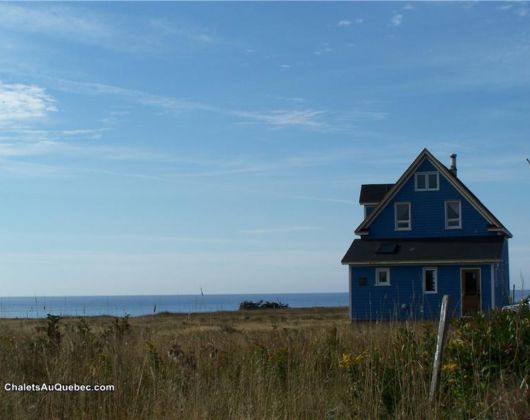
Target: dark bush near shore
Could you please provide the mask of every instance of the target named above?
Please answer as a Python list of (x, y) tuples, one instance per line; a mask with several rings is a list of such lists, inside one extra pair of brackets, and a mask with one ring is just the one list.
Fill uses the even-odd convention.
[(239, 310), (247, 310), (268, 309), (283, 309), (288, 308), (288, 304), (284, 304), (280, 302), (273, 302), (260, 300), (256, 302), (250, 301), (244, 301), (240, 303)]

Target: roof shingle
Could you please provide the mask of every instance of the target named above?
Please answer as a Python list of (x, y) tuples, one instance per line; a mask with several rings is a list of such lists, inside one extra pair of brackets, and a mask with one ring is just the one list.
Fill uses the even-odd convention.
[[(486, 260), (490, 262), (501, 260), (504, 237), (501, 236), (483, 237), (445, 238), (411, 239), (383, 240), (377, 240), (355, 239), (342, 260), (342, 264), (363, 264), (394, 263), (432, 262), (436, 261), (443, 262), (469, 262)], [(382, 248), (395, 249), (394, 253), (385, 253), (377, 252)]]
[(395, 184), (363, 184), (361, 187), (360, 197), (359, 200), (360, 204), (375, 203), (379, 203), (387, 193), (393, 186)]

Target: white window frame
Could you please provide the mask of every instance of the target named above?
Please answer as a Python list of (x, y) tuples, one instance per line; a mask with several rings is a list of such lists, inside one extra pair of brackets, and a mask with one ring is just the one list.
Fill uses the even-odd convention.
[[(394, 214), (395, 230), (398, 231), (409, 231), (412, 229), (411, 220), (411, 203), (409, 202), (395, 202), (394, 207)], [(408, 216), (409, 214), (408, 221), (408, 226), (406, 227), (399, 227), (398, 224), (397, 213), (397, 209), (398, 205), (408, 205)], [(400, 221), (403, 222), (405, 221)]]
[[(438, 272), (436, 267), (424, 267), (422, 270), (422, 281), (423, 293), (426, 294), (437, 294), (438, 292)], [(434, 284), (434, 289), (435, 290), (431, 291), (426, 290), (426, 272), (428, 271), (432, 271), (434, 272), (434, 276), (433, 280)]]
[[(446, 230), (457, 229), (462, 229), (462, 205), (461, 200), (447, 200), (444, 202), (445, 218), (445, 228)], [(458, 203), (458, 213), (459, 211), (458, 225), (456, 226), (449, 226), (448, 209), (448, 204), (451, 203)], [(451, 221), (454, 221), (458, 219), (456, 219), (451, 219)]]
[[(435, 171), (428, 171), (424, 172), (416, 172), (415, 175), (415, 191), (438, 191), (439, 189), (439, 172)], [(436, 175), (436, 188), (431, 188), (430, 189), (428, 179), (429, 181), (429, 175)], [(425, 176), (425, 188), (418, 188), (418, 175)]]
[[(390, 286), (390, 268), (376, 268), (375, 271), (375, 285), (378, 286)], [(386, 274), (387, 282), (382, 282), (384, 283), (379, 282), (379, 273), (382, 273), (380, 272), (385, 272)]]

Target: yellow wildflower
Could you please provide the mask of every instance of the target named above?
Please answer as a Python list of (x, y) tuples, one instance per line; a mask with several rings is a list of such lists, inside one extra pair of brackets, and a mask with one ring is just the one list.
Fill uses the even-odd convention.
[(367, 352), (365, 351), (361, 353), (354, 358), (353, 362), (357, 365), (363, 362), (367, 355)]
[(456, 339), (449, 340), (449, 345), (452, 346), (462, 346), (464, 345), (464, 341), (463, 340), (459, 338), (454, 338)]
[(344, 368), (348, 368), (351, 366), (358, 365), (362, 363), (365, 359), (367, 355), (367, 351), (365, 351), (355, 356), (354, 356), (350, 353), (343, 353), (339, 359), (339, 367)]
[(353, 363), (353, 358), (351, 354), (349, 353), (343, 353), (339, 359), (339, 367), (343, 368), (347, 368), (351, 366)]
[(450, 372), (454, 372), (456, 369), (457, 371), (458, 366), (456, 363), (452, 362), (447, 362), (449, 363), (444, 364), (442, 368), (443, 371)]

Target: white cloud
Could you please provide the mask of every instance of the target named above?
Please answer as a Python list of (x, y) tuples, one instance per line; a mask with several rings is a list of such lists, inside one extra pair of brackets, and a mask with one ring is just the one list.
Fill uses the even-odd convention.
[(279, 66), (283, 69), (290, 69), (292, 66), (288, 64), (282, 64)]
[(404, 7), (403, 5), (403, 10), (414, 10), (415, 8), (414, 4), (408, 3), (407, 4), (406, 3)]
[(56, 111), (55, 100), (52, 96), (48, 95), (44, 89), (38, 86), (22, 84), (5, 84), (0, 81), (0, 125), (8, 125), (12, 123), (35, 119), (44, 117), (51, 112)]
[(357, 18), (356, 20), (355, 18), (355, 23), (358, 24), (360, 24), (364, 22), (364, 19), (362, 18)]
[(401, 25), (402, 24), (403, 16), (402, 14), (394, 14), (391, 19), (391, 25), (396, 27)]

